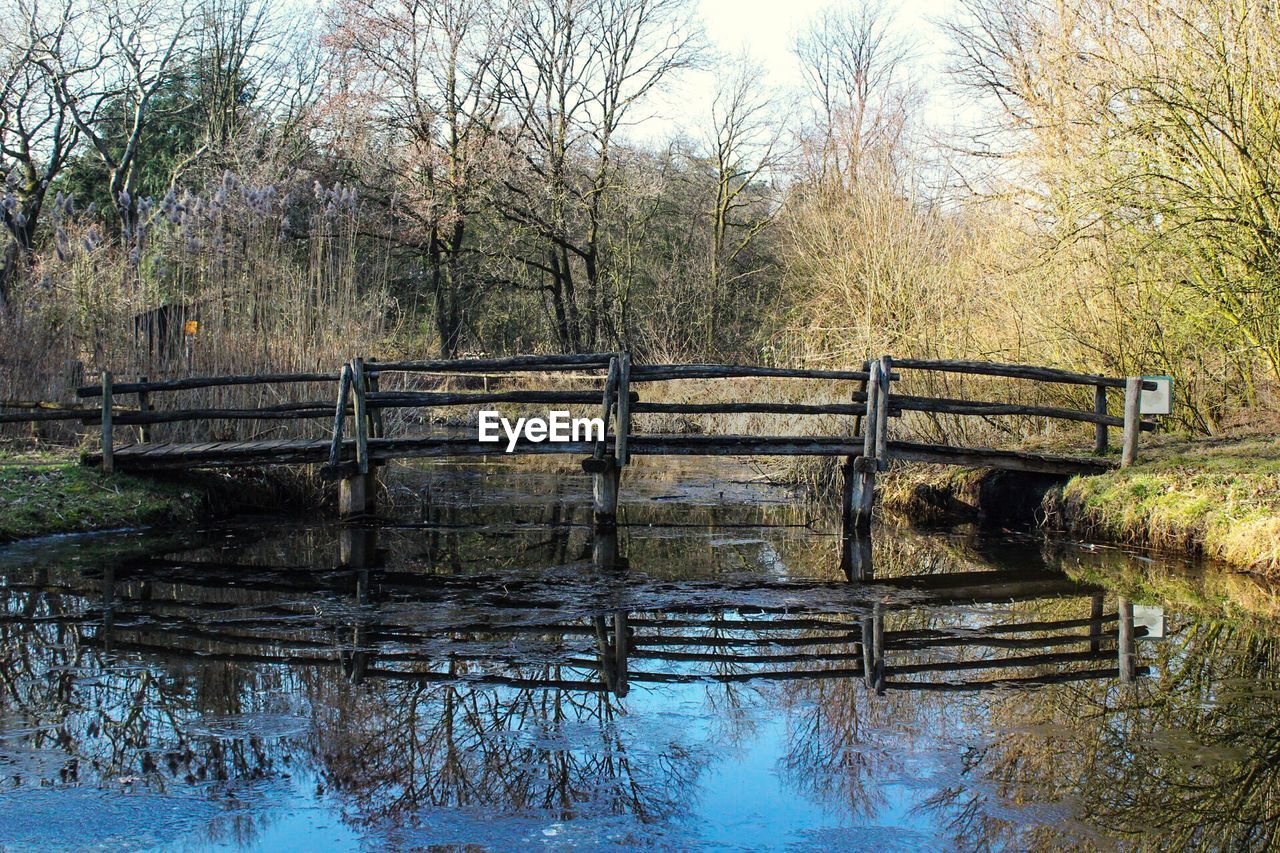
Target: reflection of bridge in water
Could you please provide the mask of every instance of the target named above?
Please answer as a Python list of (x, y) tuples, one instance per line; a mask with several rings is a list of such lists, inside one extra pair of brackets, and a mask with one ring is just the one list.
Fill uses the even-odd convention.
[[(861, 681), (869, 691), (982, 691), (1091, 680), (1130, 680), (1148, 671), (1136, 663), (1132, 606), (1122, 598), (1109, 605), (1104, 591), (1043, 568), (1004, 574), (982, 570), (875, 578), (868, 539), (845, 546), (848, 582), (813, 580), (665, 580), (629, 573), (614, 533), (593, 534), (589, 560), (568, 572), (448, 574), (387, 567), (375, 528), (352, 527), (339, 532), (340, 559), (333, 569), (152, 557), (126, 560), (55, 583), (33, 582), (30, 590), (79, 602), (38, 617), (11, 612), (0, 618), (11, 623), (38, 619), (78, 631), (82, 643), (116, 654), (134, 653), (161, 659), (340, 668), (352, 682), (374, 679), (627, 694), (633, 685), (844, 679)], [(1019, 620), (1018, 603), (1043, 603), (1055, 599), (1055, 618)], [(14, 579), (7, 590), (20, 595), (26, 583)]]

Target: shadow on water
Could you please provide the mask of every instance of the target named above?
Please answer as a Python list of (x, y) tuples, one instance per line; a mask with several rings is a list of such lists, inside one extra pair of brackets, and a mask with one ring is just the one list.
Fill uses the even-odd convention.
[(474, 466), (411, 471), (397, 489), (394, 517), (356, 527), (255, 524), (158, 537), (123, 536), (15, 549), (0, 556), (0, 843), (17, 847), (455, 844), (497, 848), (574, 845), (951, 847), (1148, 844), (1266, 845), (1275, 835), (1280, 764), (1280, 648), (1260, 626), (1160, 612), (1063, 573), (1064, 547), (1021, 538), (879, 529), (874, 541), (843, 540), (823, 511), (796, 505), (785, 493), (717, 475), (678, 487), (656, 478), (632, 485), (617, 535), (593, 533), (586, 480)]

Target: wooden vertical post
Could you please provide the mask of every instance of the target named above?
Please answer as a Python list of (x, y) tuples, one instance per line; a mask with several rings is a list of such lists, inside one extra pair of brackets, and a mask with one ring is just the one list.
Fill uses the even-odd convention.
[(875, 443), (875, 455), (878, 471), (885, 471), (888, 467), (889, 456), (887, 447), (888, 441), (888, 429), (890, 386), (890, 380), (892, 368), (892, 357), (883, 354), (879, 362), (880, 366), (878, 388), (878, 397), (876, 415), (877, 421)]
[(862, 662), (864, 686), (869, 689), (874, 686), (875, 635), (874, 626), (874, 620), (872, 614), (860, 618), (860, 627)]
[(878, 602), (873, 605), (873, 625), (874, 635), (873, 646), (875, 651), (873, 672), (874, 676), (874, 688), (877, 695), (883, 695), (885, 691), (886, 669), (884, 643), (884, 614), (882, 604)]
[[(384, 430), (383, 413), (381, 407), (371, 407), (368, 409), (369, 415), (369, 433), (371, 437), (380, 438), (384, 437)], [(377, 393), (380, 383), (378, 374), (370, 374), (366, 380), (366, 389), (368, 393)]]
[(365, 397), (366, 391), (366, 380), (363, 362), (362, 358), (354, 358), (351, 363), (352, 378), (354, 391), (356, 442), (356, 460), (360, 474), (367, 474), (370, 468), (369, 463), (368, 448), (369, 423)]
[[(855, 505), (860, 495), (860, 473), (857, 456), (847, 456), (841, 466), (842, 483), (841, 512), (843, 544), (842, 552), (842, 561), (847, 561), (849, 553), (848, 544), (852, 537), (856, 535), (856, 527), (854, 523)], [(852, 402), (857, 402), (860, 394), (865, 398), (868, 393), (868, 378), (862, 378), (851, 398)], [(854, 415), (852, 436), (856, 437), (862, 432), (864, 416), (860, 413)], [(862, 371), (869, 372), (871, 368), (871, 362), (867, 360), (862, 363)], [(853, 579), (850, 572), (846, 570), (846, 576)]]
[(629, 380), (631, 368), (631, 361), (629, 352), (623, 351), (619, 358), (619, 375), (616, 416), (617, 426), (615, 452), (618, 469), (624, 468), (627, 464), (629, 457), (628, 451), (630, 424), (629, 403)]
[(104, 473), (110, 474), (114, 472), (113, 447), (113, 409), (112, 372), (104, 369), (101, 376), (102, 392), (102, 414), (101, 418), (102, 426), (102, 459), (101, 466)]
[(609, 456), (605, 456), (599, 467), (603, 469), (595, 471), (593, 475), (593, 511), (596, 530), (609, 531), (616, 529), (619, 475), (616, 460)]
[(1125, 390), (1123, 438), (1121, 468), (1131, 467), (1137, 460), (1141, 422), (1140, 409), (1141, 394), (1143, 381), (1141, 377), (1127, 377)]
[(879, 391), (881, 365), (878, 360), (870, 364), (870, 377), (867, 388), (866, 415), (863, 424), (863, 453), (854, 463), (855, 474), (850, 485), (849, 502), (852, 514), (851, 525), (855, 531), (865, 531), (870, 529), (874, 498), (875, 473), (879, 464), (876, 459), (877, 447), (877, 433), (880, 420), (879, 414), (881, 398)]
[[(1105, 455), (1108, 449), (1108, 425), (1099, 422), (1095, 427), (1095, 439), (1094, 454), (1100, 456)], [(1108, 412), (1106, 385), (1097, 385), (1094, 389), (1094, 413), (1101, 416), (1106, 416)]]
[[(140, 390), (137, 395), (139, 413), (144, 414), (151, 411), (149, 400), (149, 393), (145, 390)], [(138, 434), (140, 442), (145, 443), (151, 443), (151, 428), (149, 424), (140, 424), (138, 427)], [(148, 380), (148, 376), (140, 376), (138, 380), (140, 384), (145, 384)]]
[(1090, 651), (1097, 653), (1101, 650), (1102, 619), (1104, 612), (1104, 595), (1096, 592), (1091, 598), (1091, 607), (1089, 635), (1090, 639)]
[[(339, 493), (339, 513), (341, 518), (352, 518), (367, 514), (374, 509), (376, 480), (370, 474), (370, 463), (368, 445), (370, 423), (365, 396), (366, 392), (364, 363), (362, 358), (354, 358), (349, 367), (350, 385), (354, 393), (354, 425), (356, 432), (356, 473), (341, 478)], [(345, 412), (345, 396), (340, 385), (338, 408), (335, 418), (335, 438), (340, 449), (341, 438), (339, 433), (342, 416)]]
[(1133, 681), (1135, 675), (1133, 606), (1129, 599), (1121, 597), (1118, 601), (1119, 620), (1118, 633), (1118, 664), (1120, 681), (1127, 683)]
[(619, 474), (616, 443), (613, 455), (606, 452), (608, 428), (615, 400), (617, 386), (620, 378), (620, 359), (616, 356), (611, 359), (602, 395), (602, 418), (605, 428), (605, 436), (597, 444), (593, 457), (584, 461), (582, 468), (593, 475), (593, 514), (596, 530), (609, 531), (616, 529)]
[(625, 697), (629, 691), (628, 678), (628, 656), (629, 634), (628, 616), (625, 612), (614, 613), (613, 621), (614, 635), (613, 641), (614, 661), (614, 689), (617, 696)]
[(873, 578), (872, 549), (872, 538), (868, 535), (861, 535), (857, 532), (846, 529), (842, 537), (842, 552), (841, 557), (842, 571), (848, 581), (855, 583), (867, 582)]
[(336, 408), (330, 451), (329, 464), (334, 467), (338, 466), (341, 461), (344, 426), (351, 384), (351, 368), (348, 364), (343, 366), (339, 377)]

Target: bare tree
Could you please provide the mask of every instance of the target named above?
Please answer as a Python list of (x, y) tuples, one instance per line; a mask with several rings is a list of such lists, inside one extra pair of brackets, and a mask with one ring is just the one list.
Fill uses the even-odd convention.
[(369, 117), (378, 132), (374, 149), (389, 155), (371, 169), (374, 190), (395, 211), (386, 237), (419, 255), (425, 255), (441, 355), (454, 358), (462, 348), (467, 311), (474, 291), (466, 265), (469, 220), (482, 203), (483, 186), (493, 170), (493, 134), (503, 102), (499, 78), (507, 48), (509, 9), (502, 3), (489, 0), (355, 0), (339, 6), (333, 41), (349, 64), (348, 95), (370, 99)]
[[(108, 169), (110, 194), (123, 232), (127, 235), (136, 226), (140, 143), (150, 124), (153, 99), (182, 63), (190, 58), (192, 34), (200, 21), (194, 3), (173, 4), (164, 0), (109, 0), (103, 7), (85, 6), (77, 0), (66, 0), (62, 15), (66, 25), (40, 45), (36, 60), (53, 81), (59, 102)], [(100, 121), (114, 108), (125, 118), (119, 139), (104, 129)]]
[(813, 119), (803, 141), (811, 169), (821, 181), (853, 186), (867, 168), (892, 166), (905, 137), (917, 92), (904, 73), (911, 46), (891, 33), (891, 15), (881, 0), (870, 0), (855, 7), (832, 7), (820, 14), (797, 40), (795, 49), (813, 104)]
[(512, 253), (527, 268), (549, 296), (561, 347), (568, 350), (590, 349), (621, 336), (610, 310), (611, 301), (605, 287), (605, 223), (615, 179), (614, 146), (644, 98), (681, 70), (699, 61), (701, 41), (686, 0), (536, 0), (524, 6), (513, 37), (518, 53), (508, 75), (519, 123), (510, 134), (512, 147), (522, 159), (525, 174), (506, 181), (508, 193), (500, 209), (502, 215), (525, 233), (524, 246)]
[(49, 190), (76, 147), (79, 132), (65, 104), (51, 86), (51, 79), (36, 60), (44, 46), (61, 42), (70, 21), (65, 14), (46, 16), (37, 3), (19, 3), (16, 17), (10, 22), (14, 29), (4, 35), (0, 75), (0, 170), (3, 174), (6, 188), (1, 216), (9, 236), (0, 273), (0, 310), (8, 303), (10, 289), (20, 261), (32, 251), (38, 222)]
[[(742, 270), (735, 266), (759, 235), (770, 225), (778, 209), (778, 199), (763, 185), (771, 181), (773, 171), (781, 165), (783, 121), (779, 121), (778, 106), (762, 83), (764, 69), (744, 56), (721, 68), (711, 110), (711, 123), (707, 141), (707, 160), (714, 173), (714, 197), (711, 207), (711, 235), (708, 303), (705, 346), (709, 354), (716, 340), (721, 297), (725, 290), (760, 271), (753, 264)], [(745, 301), (740, 291), (735, 293), (734, 304)]]

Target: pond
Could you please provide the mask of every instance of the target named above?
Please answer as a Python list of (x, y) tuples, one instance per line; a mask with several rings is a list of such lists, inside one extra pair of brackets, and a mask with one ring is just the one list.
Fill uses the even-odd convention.
[(1264, 620), (1231, 618), (1174, 600), (1120, 598), (1106, 578), (1150, 569), (1150, 557), (1015, 532), (925, 531), (880, 524), (871, 543), (843, 542), (830, 508), (808, 506), (737, 466), (630, 471), (616, 537), (592, 532), (588, 478), (492, 464), (400, 470), (388, 518), (361, 527), (262, 518), (191, 531), (104, 534), (15, 545), (0, 554), (0, 845), (6, 849), (453, 848), (939, 849), (1201, 845), (1262, 848), (1275, 840), (1280, 794), (1280, 649)]

